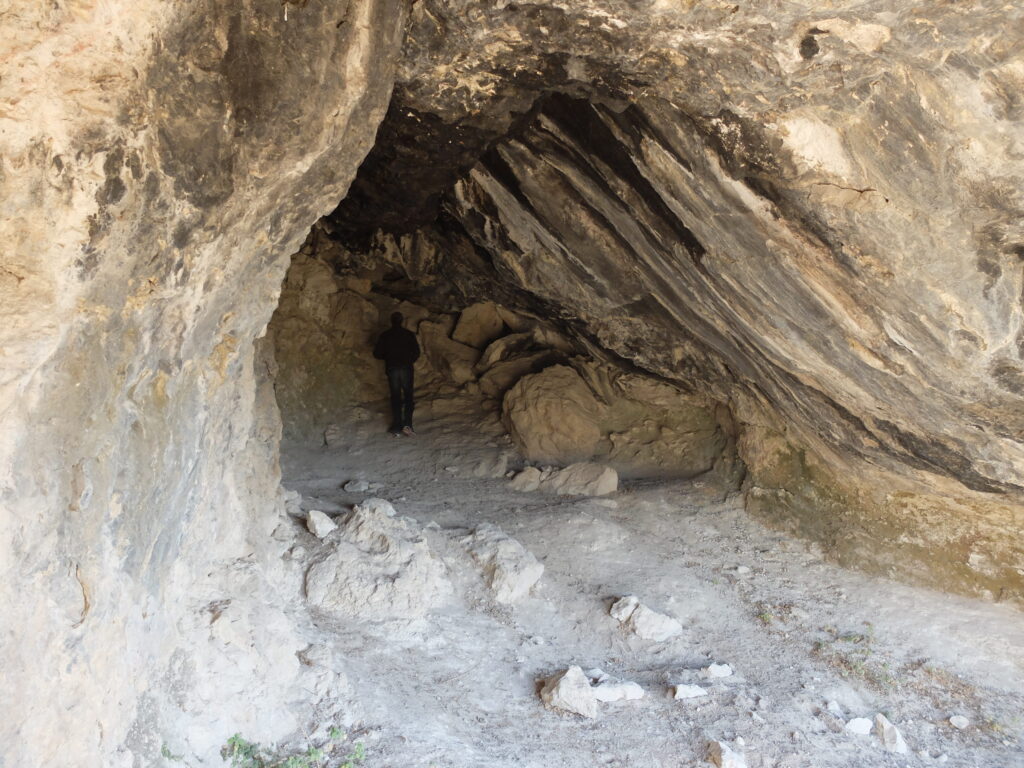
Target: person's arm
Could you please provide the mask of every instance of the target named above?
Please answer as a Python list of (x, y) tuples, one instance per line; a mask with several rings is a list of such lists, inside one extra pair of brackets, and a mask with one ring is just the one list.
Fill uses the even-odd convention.
[(373, 352), (373, 356), (377, 359), (385, 359), (385, 334), (382, 333), (377, 340)]

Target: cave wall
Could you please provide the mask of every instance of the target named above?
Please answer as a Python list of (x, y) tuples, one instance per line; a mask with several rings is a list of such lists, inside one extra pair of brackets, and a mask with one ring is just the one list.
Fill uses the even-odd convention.
[(0, 158), (0, 511), (0, 594), (3, 707), (0, 729), (4, 765), (153, 765), (163, 747), (211, 761), (226, 737), (239, 730), (277, 739), (297, 727), (298, 710), (289, 707), (301, 674), (293, 651), (302, 647), (275, 579), (272, 531), (279, 508), (276, 406), (253, 349), (272, 313), (288, 261), (313, 222), (343, 197), (388, 102), (405, 12), (397, 0), (282, 5), (278, 0), (178, 2), (15, 2), (0, 16)]

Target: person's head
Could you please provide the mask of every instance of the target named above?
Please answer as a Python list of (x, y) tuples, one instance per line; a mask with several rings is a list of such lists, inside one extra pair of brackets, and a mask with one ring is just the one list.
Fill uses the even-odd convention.
[(396, 311), (392, 313), (391, 318), (391, 323), (392, 327), (399, 327), (402, 325), (404, 318), (401, 312)]

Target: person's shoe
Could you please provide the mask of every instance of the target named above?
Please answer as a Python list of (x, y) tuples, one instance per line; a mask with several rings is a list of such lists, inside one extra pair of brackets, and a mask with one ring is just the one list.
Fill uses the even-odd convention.
[(402, 433), (407, 436), (413, 436), (416, 434), (412, 426), (406, 426), (402, 429)]

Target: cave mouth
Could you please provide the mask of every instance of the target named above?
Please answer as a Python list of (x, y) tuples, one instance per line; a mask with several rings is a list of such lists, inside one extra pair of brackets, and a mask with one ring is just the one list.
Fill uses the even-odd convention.
[[(504, 137), (443, 123), (393, 104), (348, 195), (331, 214), (317, 223), (292, 262), (270, 330), (276, 362), (275, 386), (287, 443), (335, 446), (355, 430), (362, 441), (383, 433), (390, 419), (383, 364), (372, 357), (374, 342), (397, 310), (417, 337), (423, 354), (415, 367), (417, 424), (431, 423), (446, 434), (478, 427), (491, 444), (497, 437), (509, 443), (496, 455), (478, 459), (473, 473), (503, 477), (536, 465), (546, 470), (595, 461), (625, 481), (691, 478), (712, 472), (718, 484), (736, 490), (743, 476), (736, 453), (735, 426), (727, 407), (697, 380), (682, 380), (648, 370), (602, 341), (589, 322), (562, 299), (565, 294), (605, 293), (615, 274), (601, 274), (601, 257), (588, 253), (585, 228), (596, 222), (614, 235), (613, 247), (629, 249), (628, 235), (612, 217), (628, 215), (626, 194), (643, 201), (645, 212), (689, 262), (698, 264), (706, 251), (693, 233), (675, 216), (634, 163), (621, 141), (638, 137), (643, 118), (632, 106), (602, 104), (556, 91), (539, 97), (527, 112), (514, 116)], [(467, 208), (468, 185), (484, 175), (552, 232), (564, 223), (535, 208), (516, 171), (516, 154), (529, 150), (567, 180), (573, 175), (616, 202), (612, 212), (606, 202), (589, 207), (573, 243), (560, 246), (554, 258), (562, 258), (580, 287), (562, 284), (560, 293), (540, 291), (495, 258), (494, 227), (482, 219), (502, 214), (497, 196)], [(658, 303), (637, 295), (622, 313), (658, 311)]]

